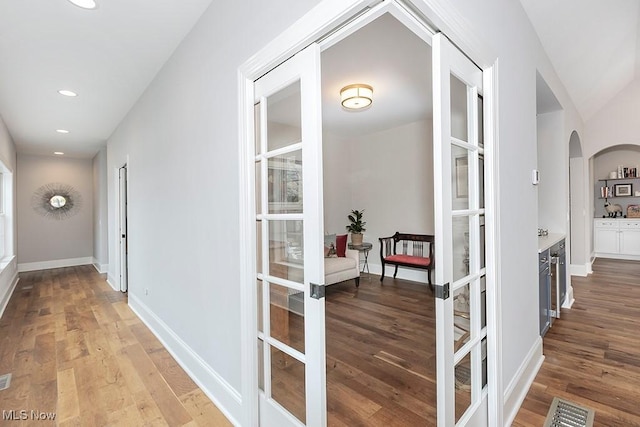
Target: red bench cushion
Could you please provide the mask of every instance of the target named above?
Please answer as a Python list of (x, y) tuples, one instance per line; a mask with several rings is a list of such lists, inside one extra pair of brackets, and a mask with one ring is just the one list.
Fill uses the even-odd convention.
[(398, 254), (396, 255), (392, 255), (385, 258), (385, 262), (394, 262), (407, 264), (411, 264), (424, 267), (429, 266), (431, 262), (430, 258), (414, 256), (408, 255)]

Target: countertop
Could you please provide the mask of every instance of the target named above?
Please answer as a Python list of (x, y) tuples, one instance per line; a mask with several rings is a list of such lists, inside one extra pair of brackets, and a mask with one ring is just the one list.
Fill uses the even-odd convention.
[(566, 238), (566, 234), (560, 233), (550, 233), (546, 236), (538, 236), (538, 253), (540, 253), (551, 247), (562, 240)]

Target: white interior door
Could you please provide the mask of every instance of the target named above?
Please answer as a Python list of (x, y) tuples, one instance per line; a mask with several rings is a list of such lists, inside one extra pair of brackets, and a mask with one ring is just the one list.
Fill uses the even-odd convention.
[(127, 169), (126, 165), (119, 169), (119, 222), (120, 260), (120, 290), (125, 293), (128, 289), (128, 246), (127, 223)]
[(487, 346), (485, 226), (484, 151), (482, 117), (482, 71), (466, 57), (441, 33), (433, 37), (434, 127), (434, 165), (435, 179), (436, 231), (436, 281), (441, 298), (436, 298), (437, 345), (438, 426), (467, 425), (487, 426)]
[(255, 82), (255, 120), (256, 259), (258, 307), (258, 354), (259, 418), (262, 426), (326, 426), (326, 396), (324, 287), (312, 288), (312, 284), (324, 284), (322, 201), (321, 105), (320, 82), (320, 49), (314, 43)]

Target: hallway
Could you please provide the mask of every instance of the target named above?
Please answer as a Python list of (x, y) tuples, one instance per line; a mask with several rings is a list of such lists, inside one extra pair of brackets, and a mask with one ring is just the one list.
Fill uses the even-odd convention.
[(576, 301), (571, 310), (563, 310), (561, 319), (556, 321), (544, 338), (544, 351), (545, 359), (512, 426), (542, 426), (554, 396), (568, 400), (596, 411), (594, 426), (640, 426), (640, 339), (640, 262), (597, 258), (593, 266), (593, 274), (587, 277), (571, 277)]
[[(4, 411), (2, 420), (27, 414), (25, 422), (11, 422), (11, 425), (29, 425), (90, 426), (111, 425), (230, 426), (226, 418), (187, 375), (149, 330), (128, 307), (126, 294), (113, 291), (91, 265), (21, 273), (19, 281), (0, 323), (0, 375), (12, 373), (10, 388), (0, 392), (0, 410)], [(32, 420), (34, 413), (53, 413), (57, 423)]]

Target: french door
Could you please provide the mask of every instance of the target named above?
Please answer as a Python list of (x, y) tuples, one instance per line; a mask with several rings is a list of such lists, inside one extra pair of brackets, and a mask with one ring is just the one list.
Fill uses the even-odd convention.
[(437, 348), (438, 426), (469, 425), (487, 426), (488, 414), (487, 370), (486, 263), (483, 118), (482, 71), (457, 49), (443, 34), (439, 33), (433, 36), (434, 127), (434, 176), (441, 178), (435, 180), (436, 278), (439, 296), (436, 300)]
[(259, 407), (260, 426), (326, 426), (325, 323), (324, 312), (324, 268), (322, 248), (323, 231), (320, 68), (320, 48), (313, 44), (256, 81), (254, 87), (255, 170), (256, 274), (258, 303), (257, 324)]
[[(255, 220), (255, 273), (250, 276), (255, 281), (257, 300), (256, 327), (258, 417), (260, 426), (326, 426), (325, 308), (323, 286), (324, 270), (322, 247), (323, 227), (320, 68), (320, 48), (314, 43), (254, 81), (253, 139), (247, 159), (253, 159), (254, 169), (248, 174), (254, 180), (255, 212), (249, 211)], [(465, 56), (442, 33), (422, 38), (433, 42), (433, 96), (435, 231), (436, 288), (437, 356), (437, 426), (488, 426), (488, 385), (487, 340), (494, 340), (487, 327), (487, 267), (486, 224), (484, 167), (485, 151), (483, 132), (483, 72)], [(394, 1), (383, 1), (378, 7), (395, 5)], [(492, 200), (489, 186), (486, 200)]]

